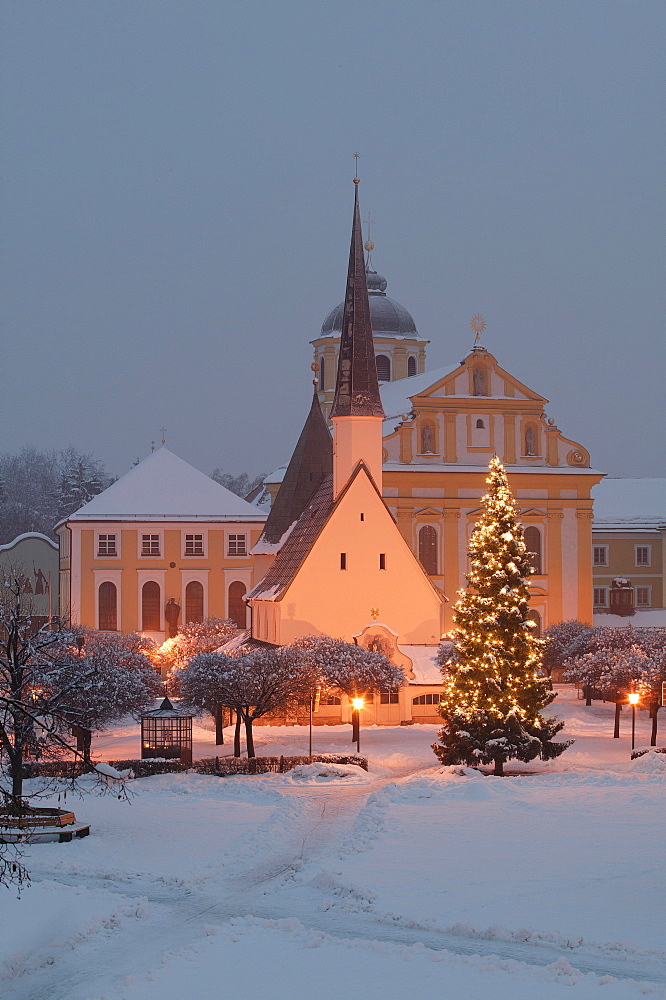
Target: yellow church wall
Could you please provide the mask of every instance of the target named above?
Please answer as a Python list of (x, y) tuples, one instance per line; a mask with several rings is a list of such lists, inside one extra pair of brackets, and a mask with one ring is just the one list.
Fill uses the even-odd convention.
[[(295, 579), (280, 601), (279, 643), (288, 643), (305, 634), (328, 634), (350, 641), (372, 618), (374, 608), (380, 620), (399, 633), (401, 643), (438, 643), (441, 633), (440, 598), (419, 567), (366, 474), (362, 473), (355, 477), (308, 555)], [(380, 569), (380, 554), (384, 555), (386, 569)], [(341, 569), (341, 553), (346, 557), (346, 569)], [(255, 602), (264, 605), (272, 602)]]
[[(525, 527), (531, 524), (540, 529), (543, 573), (530, 579), (533, 595), (532, 607), (540, 613), (544, 627), (563, 618), (577, 617), (584, 621), (592, 622), (591, 509), (590, 489), (602, 477), (598, 473), (564, 469), (559, 474), (544, 468), (543, 472), (509, 472), (509, 482), (522, 512)], [(452, 609), (457, 590), (466, 586), (467, 551), (469, 535), (478, 517), (480, 499), (485, 491), (486, 468), (477, 471), (450, 469), (418, 471), (408, 466), (399, 469), (392, 465), (384, 470), (384, 492), (386, 504), (397, 517), (404, 535), (413, 551), (418, 557), (418, 531), (425, 522), (436, 525), (438, 533), (438, 574), (432, 577), (434, 583), (451, 601), (444, 607), (444, 631), (452, 626)]]

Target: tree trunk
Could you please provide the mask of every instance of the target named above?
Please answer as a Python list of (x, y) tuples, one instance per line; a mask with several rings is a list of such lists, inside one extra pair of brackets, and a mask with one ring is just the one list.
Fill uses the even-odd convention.
[(253, 733), (252, 724), (253, 724), (253, 720), (251, 716), (246, 716), (244, 720), (246, 736), (246, 749), (248, 758), (254, 758), (255, 756)]
[(588, 685), (584, 687), (585, 703), (586, 707), (590, 707), (592, 703), (592, 687)]
[(223, 719), (224, 707), (221, 705), (216, 705), (214, 713), (216, 737), (216, 745), (224, 745), (224, 717)]
[(240, 713), (236, 712), (236, 717), (234, 735), (234, 757), (241, 757), (241, 752), (240, 734), (241, 730), (241, 718)]
[(495, 761), (494, 772), (493, 772), (495, 776), (504, 776), (504, 761), (497, 759)]
[(622, 707), (621, 702), (615, 702), (615, 712), (614, 731), (613, 738), (619, 738), (620, 734), (620, 715)]
[(651, 746), (656, 746), (657, 742), (658, 718), (659, 703), (655, 703), (650, 706), (650, 715), (652, 720), (651, 737)]

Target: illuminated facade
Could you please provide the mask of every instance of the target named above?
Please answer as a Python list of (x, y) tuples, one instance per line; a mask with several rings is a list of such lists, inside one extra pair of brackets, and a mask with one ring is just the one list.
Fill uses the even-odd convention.
[(56, 527), (60, 546), (60, 611), (77, 623), (109, 631), (140, 632), (162, 643), (176, 624), (212, 617), (232, 618), (243, 628), (248, 622), (244, 597), (254, 584), (254, 566), (249, 552), (259, 537), (266, 515), (162, 447)]

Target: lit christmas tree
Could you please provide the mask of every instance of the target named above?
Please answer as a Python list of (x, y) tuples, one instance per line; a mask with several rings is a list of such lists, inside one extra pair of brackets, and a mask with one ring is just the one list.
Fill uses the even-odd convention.
[(503, 774), (503, 763), (514, 758), (524, 761), (555, 758), (571, 743), (554, 743), (551, 738), (563, 728), (563, 722), (541, 716), (540, 711), (556, 698), (539, 672), (545, 642), (532, 634), (535, 626), (529, 617), (529, 594), (526, 578), (532, 572), (517, 509), (501, 462), (495, 456), (490, 464), (487, 493), (482, 499), (483, 513), (472, 534), (469, 553), (471, 558), (468, 591), (462, 591), (454, 608), (455, 636), (453, 654), (445, 654), (441, 662), (446, 671), (440, 709), (444, 724), (432, 749), (443, 764), (494, 764), (496, 776)]

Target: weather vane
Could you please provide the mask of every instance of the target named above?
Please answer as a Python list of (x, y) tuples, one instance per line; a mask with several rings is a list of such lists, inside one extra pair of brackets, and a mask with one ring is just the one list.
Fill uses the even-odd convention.
[(158, 430), (160, 430), (161, 436), (161, 443), (163, 447), (165, 445), (166, 433), (167, 430), (166, 427), (162, 427)]
[(474, 348), (480, 347), (480, 337), (486, 326), (486, 321), (482, 315), (474, 315), (470, 321), (470, 325), (473, 331), (475, 331), (476, 335), (474, 343)]

